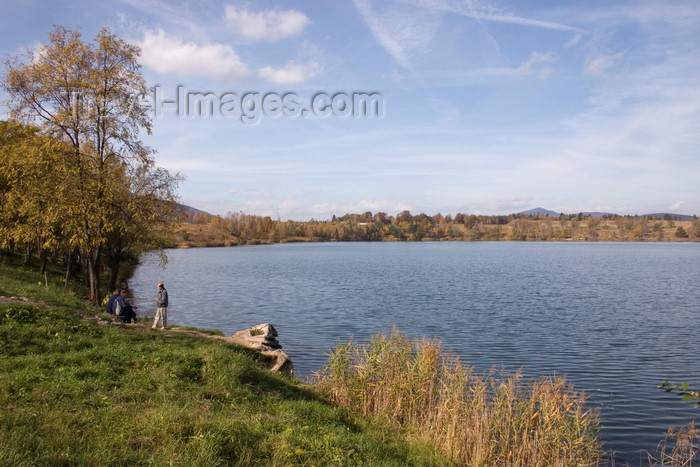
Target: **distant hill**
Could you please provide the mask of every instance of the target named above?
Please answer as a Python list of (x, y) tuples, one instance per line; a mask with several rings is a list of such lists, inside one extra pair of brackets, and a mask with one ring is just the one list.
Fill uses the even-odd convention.
[(518, 214), (527, 215), (537, 215), (542, 214), (546, 215), (559, 216), (560, 214), (561, 213), (550, 210), (545, 209), (545, 208), (538, 207), (533, 209), (532, 209), (518, 213)]
[[(689, 215), (668, 213), (654, 213), (652, 214), (647, 214), (639, 215), (639, 217), (646, 217), (663, 219), (687, 221), (692, 220), (693, 216)], [(540, 207), (539, 207), (518, 213), (524, 215), (537, 215), (542, 214), (546, 215), (559, 216), (561, 212), (557, 212)], [(606, 216), (616, 216), (616, 214), (607, 212), (582, 212), (582, 216), (589, 216), (600, 219)], [(569, 214), (579, 214), (578, 213), (566, 213)]]
[(192, 222), (193, 217), (197, 214), (212, 215), (206, 212), (187, 205), (179, 204), (179, 205), (188, 216), (189, 218), (189, 222)]
[(689, 215), (678, 214), (668, 213), (655, 213), (651, 214), (646, 214), (643, 216), (649, 217), (653, 217), (661, 219), (665, 218), (670, 217), (670, 220), (676, 220), (687, 221), (692, 220), (693, 216)]

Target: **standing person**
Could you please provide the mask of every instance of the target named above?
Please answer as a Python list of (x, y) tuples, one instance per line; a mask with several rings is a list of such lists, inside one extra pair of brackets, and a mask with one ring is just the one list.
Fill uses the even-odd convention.
[(157, 296), (155, 300), (157, 304), (157, 310), (156, 314), (152, 328), (155, 329), (159, 321), (162, 320), (162, 329), (166, 329), (167, 323), (168, 292), (165, 288), (163, 283), (158, 283), (158, 287), (159, 291)]

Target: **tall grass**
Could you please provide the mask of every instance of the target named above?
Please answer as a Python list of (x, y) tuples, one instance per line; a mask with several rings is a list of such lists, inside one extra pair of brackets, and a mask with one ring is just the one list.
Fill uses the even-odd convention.
[(700, 430), (695, 425), (694, 421), (687, 426), (676, 429), (672, 427), (668, 431), (665, 439), (659, 443), (659, 447), (657, 451), (658, 457), (649, 455), (649, 465), (654, 466), (674, 466), (689, 467), (700, 464)]
[(455, 357), (445, 353), (437, 340), (411, 340), (394, 329), (388, 337), (382, 334), (374, 336), (368, 345), (340, 344), (331, 352), (327, 366), (316, 374), (316, 386), (336, 404), (360, 411), (363, 415), (383, 418), (436, 446), (455, 462), (464, 465), (555, 466), (594, 465), (600, 462), (603, 454), (597, 438), (599, 420), (597, 414), (585, 408), (585, 397), (562, 378), (548, 378), (527, 382), (518, 373), (511, 375), (495, 373), (479, 374)]

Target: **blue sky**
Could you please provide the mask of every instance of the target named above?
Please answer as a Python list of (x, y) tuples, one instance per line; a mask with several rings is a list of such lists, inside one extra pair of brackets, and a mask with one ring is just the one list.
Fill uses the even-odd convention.
[[(605, 211), (626, 214), (669, 212), (700, 215), (700, 1), (465, 1), (453, 0), (237, 2), (123, 0), (97, 2), (0, 0), (0, 50), (4, 59), (45, 42), (54, 23), (80, 29), (87, 40), (103, 25), (142, 49), (143, 72), (150, 86), (158, 86), (163, 100), (173, 100), (178, 92), (211, 93), (219, 105), (225, 97), (250, 95), (259, 116), (254, 125), (233, 114), (179, 116), (173, 104), (164, 106), (154, 120), (154, 133), (143, 138), (157, 153), (157, 164), (187, 177), (178, 190), (183, 203), (214, 213), (241, 212), (296, 220), (325, 219), (351, 212), (382, 212), (506, 214), (540, 206), (562, 212)], [(348, 95), (361, 92), (381, 95), (381, 116), (342, 116), (342, 105), (325, 116), (301, 112), (318, 93)], [(292, 94), (299, 107), (289, 115), (263, 114), (259, 99), (268, 94)], [(0, 118), (8, 118), (4, 105)]]

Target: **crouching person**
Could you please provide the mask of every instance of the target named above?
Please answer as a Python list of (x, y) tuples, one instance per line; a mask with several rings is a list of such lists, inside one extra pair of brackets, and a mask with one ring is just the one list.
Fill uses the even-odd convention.
[(135, 310), (136, 307), (133, 307), (127, 300), (127, 290), (122, 290), (120, 294), (116, 297), (114, 306), (115, 310), (115, 315), (122, 317), (125, 323), (137, 322)]

